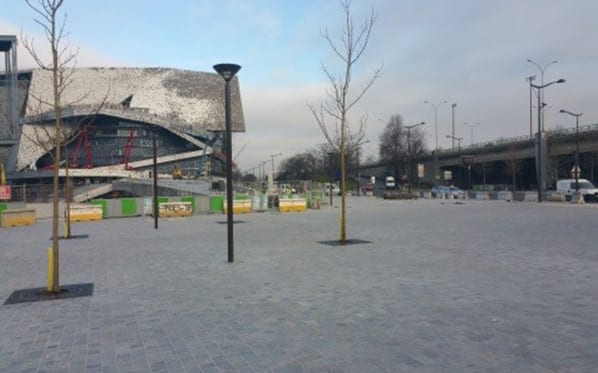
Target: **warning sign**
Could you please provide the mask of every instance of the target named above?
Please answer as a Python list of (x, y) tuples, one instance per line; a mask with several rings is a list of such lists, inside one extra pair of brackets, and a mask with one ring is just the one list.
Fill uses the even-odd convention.
[(0, 200), (10, 200), (11, 198), (11, 187), (8, 185), (0, 185)]

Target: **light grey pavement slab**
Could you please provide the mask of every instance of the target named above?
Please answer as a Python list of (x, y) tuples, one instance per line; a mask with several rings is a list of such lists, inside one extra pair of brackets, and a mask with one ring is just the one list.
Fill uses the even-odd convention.
[[(437, 200), (393, 201), (362, 197), (349, 199), (348, 220), (349, 237), (373, 242), (368, 244), (333, 247), (317, 243), (338, 238), (338, 208), (328, 207), (303, 213), (262, 213), (236, 216), (245, 223), (235, 224), (235, 263), (227, 264), (225, 215), (211, 215), (161, 220), (159, 229), (154, 231), (152, 219), (143, 217), (73, 224), (74, 234), (90, 234), (88, 239), (61, 241), (61, 284), (94, 282), (96, 291), (92, 297), (0, 306), (0, 372), (485, 372), (596, 372), (598, 368), (598, 206), (470, 201), (460, 204)], [(46, 285), (46, 250), (49, 245), (50, 221), (40, 221), (35, 226), (0, 230), (0, 299), (2, 303), (15, 290)]]

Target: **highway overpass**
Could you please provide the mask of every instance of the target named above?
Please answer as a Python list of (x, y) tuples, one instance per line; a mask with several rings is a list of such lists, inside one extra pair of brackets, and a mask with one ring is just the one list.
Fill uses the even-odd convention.
[[(513, 185), (513, 174), (517, 189), (535, 189), (537, 184), (536, 169), (537, 135), (532, 140), (529, 136), (497, 140), (454, 149), (443, 149), (413, 160), (415, 177), (418, 164), (423, 166), (423, 176), (418, 181), (424, 184), (454, 184), (466, 190), (469, 186), (492, 185), (502, 188)], [(547, 187), (552, 189), (557, 179), (571, 177), (571, 170), (575, 163), (576, 139), (579, 138), (579, 144), (581, 177), (597, 183), (598, 175), (598, 123), (580, 127), (577, 138), (575, 128), (546, 131), (543, 136), (542, 147), (542, 163)], [(364, 164), (360, 169), (363, 177), (375, 176), (379, 178), (392, 174), (394, 165), (380, 163)], [(401, 166), (402, 175), (393, 175), (399, 178), (408, 173), (406, 160)], [(434, 172), (436, 167), (439, 172)]]

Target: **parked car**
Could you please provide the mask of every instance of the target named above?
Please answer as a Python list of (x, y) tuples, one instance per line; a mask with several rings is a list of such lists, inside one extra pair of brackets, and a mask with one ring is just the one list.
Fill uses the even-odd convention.
[(374, 191), (375, 187), (376, 186), (372, 183), (367, 183), (364, 188), (365, 191)]
[(334, 195), (340, 195), (340, 187), (336, 184), (332, 184), (329, 183), (325, 185), (326, 190), (325, 191), (326, 195), (330, 195), (331, 189), (333, 194)]
[(394, 177), (390, 176), (387, 176), (385, 180), (385, 183), (386, 189), (395, 189), (396, 185)]
[[(579, 191), (584, 197), (584, 201), (593, 201), (598, 202), (598, 190), (588, 179), (578, 179), (579, 185)], [(567, 199), (571, 199), (572, 194), (576, 191), (576, 183), (575, 179), (562, 179), (557, 181), (556, 186), (556, 190), (563, 193)]]
[(436, 185), (431, 190), (431, 196), (434, 198), (460, 199), (465, 199), (466, 193), (457, 187), (453, 186), (448, 186)]

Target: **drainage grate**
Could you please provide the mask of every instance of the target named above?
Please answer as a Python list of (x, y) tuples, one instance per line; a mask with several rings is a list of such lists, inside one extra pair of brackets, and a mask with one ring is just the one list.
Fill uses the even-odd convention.
[[(67, 238), (68, 237), (61, 236), (60, 235), (59, 240), (78, 239), (85, 239), (89, 238), (89, 234), (83, 234), (79, 235), (71, 235), (71, 236)], [(49, 239), (52, 240), (52, 238)]]
[(343, 246), (361, 244), (370, 244), (374, 242), (358, 239), (347, 239), (344, 243), (339, 240), (322, 241), (318, 241), (318, 243), (325, 245), (332, 246)]
[(14, 291), (4, 303), (6, 305), (22, 303), (43, 301), (63, 299), (91, 296), (93, 295), (94, 285), (93, 283), (83, 283), (79, 284), (64, 285), (60, 287), (60, 293), (50, 293), (46, 292), (46, 288), (35, 288), (18, 290)]

